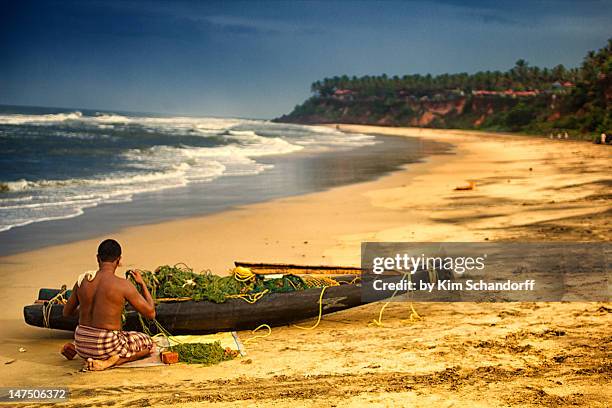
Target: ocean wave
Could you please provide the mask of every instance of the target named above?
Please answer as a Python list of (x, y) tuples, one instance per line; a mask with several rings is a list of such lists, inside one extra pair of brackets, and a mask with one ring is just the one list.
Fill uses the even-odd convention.
[[(376, 143), (374, 136), (342, 133), (333, 128), (280, 124), (264, 121), (216, 118), (130, 116), (111, 112), (97, 112), (92, 115), (84, 115), (79, 111), (40, 115), (0, 115), (0, 124), (40, 126), (34, 129), (24, 127), (22, 131), (6, 130), (7, 137), (32, 138), (43, 140), (54, 149), (54, 156), (45, 157), (51, 165), (46, 164), (40, 178), (9, 179), (0, 172), (0, 177), (10, 181), (0, 181), (0, 231), (36, 222), (81, 216), (84, 209), (107, 203), (130, 202), (136, 194), (154, 192), (188, 185), (192, 183), (209, 182), (223, 176), (255, 175), (270, 169), (274, 165), (259, 162), (258, 157), (289, 154), (303, 150), (313, 151), (359, 147)], [(62, 178), (66, 173), (65, 169), (57, 173), (60, 177), (52, 178), (53, 160), (62, 160), (62, 155), (72, 152), (71, 138), (88, 141), (79, 145), (78, 154), (99, 161), (107, 154), (113, 154), (113, 164), (96, 164), (103, 174), (79, 177), (79, 167), (68, 171), (70, 177)]]
[(189, 117), (182, 116), (170, 117), (159, 117), (127, 116), (111, 113), (105, 113), (97, 112), (96, 116), (84, 117), (81, 119), (90, 123), (111, 124), (136, 124), (145, 127), (149, 127), (167, 129), (193, 129), (202, 132), (218, 132), (249, 121), (239, 119), (225, 118)]
[(116, 114), (106, 113), (100, 113), (98, 112), (96, 116), (91, 117), (87, 117), (86, 120), (100, 122), (104, 125), (100, 126), (108, 126), (107, 123), (127, 123), (131, 121), (131, 119), (125, 116)]
[(67, 200), (52, 202), (43, 202), (27, 204), (12, 205), (8, 206), (3, 206), (0, 210), (30, 209), (39, 209), (51, 207), (58, 207), (76, 205), (86, 206), (90, 204), (94, 205), (100, 202), (99, 199), (92, 199), (86, 200)]
[(7, 223), (0, 221), (0, 232), (4, 232), (17, 227), (21, 227), (29, 225), (38, 222), (52, 221), (73, 218), (77, 217), (84, 214), (84, 207), (75, 207), (68, 210), (64, 210), (64, 214), (53, 216), (44, 216), (36, 218), (24, 219)]
[(166, 146), (156, 146), (146, 149), (132, 149), (124, 152), (122, 156), (135, 168), (146, 168), (152, 166), (173, 166), (178, 169), (182, 166), (187, 166), (187, 176), (191, 179), (200, 179), (208, 174), (211, 166), (219, 165), (223, 166), (223, 175), (250, 174), (257, 174), (271, 166), (258, 163), (254, 158), (269, 155), (286, 154), (302, 150), (303, 146), (296, 145), (279, 138), (269, 138), (260, 136), (251, 131), (228, 131), (227, 136), (232, 138), (235, 142), (223, 146), (205, 147), (184, 146), (180, 147)]
[(34, 196), (29, 195), (27, 196), (18, 197), (10, 198), (0, 198), (0, 204), (5, 203), (16, 203), (32, 201), (34, 198)]
[[(23, 179), (9, 182), (0, 182), (0, 190), (7, 192), (17, 192), (46, 189), (74, 187), (95, 186), (113, 187), (116, 186), (133, 184), (137, 185), (156, 182), (173, 179), (178, 179), (184, 176), (189, 165), (182, 165), (171, 171), (162, 171), (146, 173), (140, 173), (132, 175), (124, 174), (111, 175), (107, 177), (83, 179), (43, 180), (32, 181)], [(210, 176), (219, 175), (217, 171)]]
[(261, 123), (261, 121), (229, 118), (193, 117), (182, 116), (166, 117), (128, 116), (110, 112), (97, 112), (92, 116), (84, 115), (79, 111), (65, 113), (45, 114), (34, 115), (32, 114), (4, 114), (0, 115), (0, 124), (18, 125), (25, 124), (48, 124), (59, 123), (69, 121), (80, 121), (92, 125), (98, 124), (101, 128), (112, 128), (111, 125), (116, 124), (137, 124), (145, 127), (147, 126), (171, 128), (189, 128), (196, 129), (203, 132), (210, 131), (219, 131), (233, 127), (241, 124), (254, 123)]
[(53, 114), (37, 115), (24, 115), (20, 114), (0, 115), (0, 124), (19, 125), (33, 123), (54, 123), (81, 119), (83, 116), (79, 110), (74, 112)]
[[(117, 130), (117, 126), (139, 126), (145, 133), (158, 133), (169, 136), (178, 135), (199, 135), (204, 137), (223, 136), (266, 143), (270, 147), (270, 139), (281, 139), (274, 142), (277, 148), (287, 139), (291, 140), (294, 146), (345, 147), (352, 147), (372, 144), (376, 143), (374, 136), (361, 134), (345, 133), (331, 127), (319, 126), (307, 126), (291, 124), (279, 124), (267, 121), (263, 121), (227, 118), (193, 117), (180, 116), (166, 117), (128, 116), (110, 112), (96, 112), (94, 116), (87, 116), (78, 111), (67, 113), (36, 115), (24, 115), (20, 114), (0, 115), (0, 124), (9, 124), (52, 125), (62, 123), (81, 123), (101, 130), (112, 131)], [(62, 137), (71, 137), (83, 139), (98, 137), (111, 137), (103, 134), (94, 136), (81, 133), (68, 134), (60, 131)], [(279, 153), (292, 152), (297, 148), (289, 148), (286, 143)], [(266, 137), (262, 137), (257, 131), (263, 128)], [(264, 150), (260, 154), (267, 154)]]

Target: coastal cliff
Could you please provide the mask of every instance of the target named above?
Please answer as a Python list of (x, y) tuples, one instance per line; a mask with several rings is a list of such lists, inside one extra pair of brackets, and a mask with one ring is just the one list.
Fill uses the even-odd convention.
[(505, 72), (489, 71), (472, 74), (416, 75), (394, 76), (334, 77), (315, 82), (311, 85), (312, 96), (288, 114), (280, 117), (275, 121), (304, 124), (325, 123), (339, 123), (450, 128), (538, 133), (568, 132), (573, 135), (588, 135), (612, 131), (612, 113), (611, 109), (612, 89), (612, 38), (605, 48), (587, 54), (581, 67), (569, 69), (559, 65), (551, 69), (532, 67), (520, 59), (513, 68)]

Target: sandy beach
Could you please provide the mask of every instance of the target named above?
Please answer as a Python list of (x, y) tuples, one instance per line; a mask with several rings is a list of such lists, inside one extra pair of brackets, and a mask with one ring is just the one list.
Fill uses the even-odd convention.
[[(410, 306), (396, 302), (386, 309), (383, 328), (368, 325), (378, 314), (381, 304), (372, 304), (324, 317), (319, 327), (308, 332), (291, 326), (274, 328), (270, 337), (248, 344), (248, 357), (210, 367), (180, 365), (137, 369), (116, 369), (100, 373), (82, 373), (80, 361), (65, 361), (57, 351), (71, 334), (28, 327), (22, 320), (22, 307), (34, 301), (38, 288), (72, 284), (79, 273), (96, 268), (95, 249), (103, 236), (0, 258), (0, 317), (2, 328), (0, 347), (0, 374), (3, 386), (52, 385), (70, 387), (73, 398), (64, 406), (191, 406), (196, 401), (207, 401), (213, 406), (427, 406), (462, 407), (493, 406), (607, 406), (612, 398), (610, 387), (612, 339), (608, 330), (612, 322), (611, 303), (511, 303), (507, 304), (423, 303), (414, 305), (422, 320), (410, 320)], [(463, 131), (340, 125), (342, 131), (416, 137), (452, 144), (452, 154), (436, 155), (373, 181), (236, 208), (216, 214), (124, 229), (111, 235), (125, 248), (121, 272), (131, 268), (152, 269), (159, 265), (183, 262), (196, 269), (222, 274), (232, 267), (234, 260), (314, 264), (359, 265), (362, 241), (611, 241), (611, 147), (579, 142)], [(453, 190), (474, 180), (476, 188), (470, 191)], [(240, 332), (241, 338), (250, 338), (251, 332)]]

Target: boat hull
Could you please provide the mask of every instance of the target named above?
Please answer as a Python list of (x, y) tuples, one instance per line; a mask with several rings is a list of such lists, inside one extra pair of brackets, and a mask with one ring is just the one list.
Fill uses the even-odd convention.
[[(203, 334), (233, 330), (251, 330), (262, 324), (278, 326), (318, 316), (321, 287), (300, 291), (269, 294), (257, 302), (250, 304), (240, 299), (228, 299), (222, 303), (186, 301), (161, 303), (156, 306), (156, 320), (172, 334)], [(339, 286), (328, 287), (323, 294), (322, 303), (322, 314), (328, 314), (363, 304), (360, 285), (344, 284)], [(62, 313), (63, 305), (51, 305), (48, 327), (54, 329), (74, 331), (78, 323), (78, 317), (64, 317)], [(24, 318), (27, 324), (39, 327), (45, 327), (43, 316), (43, 304), (33, 304), (24, 307)], [(143, 331), (137, 312), (127, 307), (124, 330), (134, 330)], [(152, 323), (149, 328), (153, 332), (157, 332), (155, 327)]]
[[(222, 303), (215, 303), (207, 301), (175, 301), (158, 303), (156, 307), (156, 320), (172, 334), (205, 334), (223, 331), (246, 330), (254, 329), (263, 324), (279, 326), (318, 316), (322, 287), (304, 290), (280, 293), (269, 293), (252, 305), (241, 299), (231, 298)], [(261, 264), (236, 262), (236, 266), (250, 267), (257, 274), (275, 274), (282, 273), (326, 275), (334, 278), (341, 285), (326, 287), (322, 299), (322, 314), (327, 314), (369, 303), (362, 300), (361, 284), (353, 283), (361, 274), (361, 269), (353, 267), (317, 266), (307, 266), (283, 264)], [(47, 326), (43, 317), (44, 308), (43, 304), (58, 294), (61, 290), (44, 288), (39, 291), (38, 303), (24, 307), (24, 316), (26, 323), (33, 326), (73, 331), (78, 323), (78, 317), (64, 317), (62, 313), (63, 305), (51, 305)], [(127, 306), (124, 330), (143, 331), (142, 325), (137, 312)], [(430, 277), (428, 271), (422, 270), (412, 276), (412, 281), (429, 281)], [(390, 281), (398, 281), (402, 279), (401, 274), (381, 277)], [(157, 328), (150, 322), (149, 326), (150, 332), (157, 333)]]

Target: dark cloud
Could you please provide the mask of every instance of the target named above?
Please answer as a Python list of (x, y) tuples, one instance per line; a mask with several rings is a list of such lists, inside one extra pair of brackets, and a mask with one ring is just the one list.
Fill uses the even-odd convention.
[(146, 1), (24, 1), (4, 2), (0, 19), (0, 103), (67, 106), (143, 111), (167, 110), (195, 114), (271, 117), (287, 111), (307, 96), (310, 83), (325, 76), (377, 74), (436, 73), (509, 68), (518, 58), (525, 58), (533, 65), (578, 65), (587, 50), (603, 46), (608, 38), (612, 11), (608, 3), (599, 0), (571, 1), (468, 1), (459, 0), (415, 1)]

